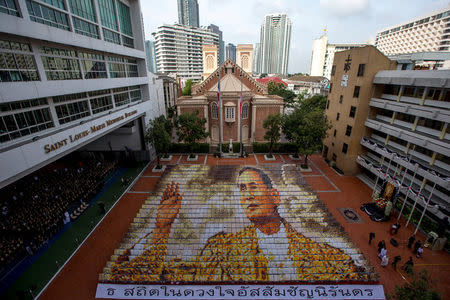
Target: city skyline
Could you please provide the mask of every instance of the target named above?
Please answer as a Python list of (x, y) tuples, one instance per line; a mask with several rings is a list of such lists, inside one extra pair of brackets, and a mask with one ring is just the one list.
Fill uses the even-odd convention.
[[(287, 13), (292, 22), (292, 33), (288, 73), (295, 73), (300, 72), (305, 73), (309, 72), (311, 54), (313, 40), (320, 37), (326, 27), (330, 43), (364, 43), (370, 40), (375, 40), (377, 31), (441, 9), (450, 6), (450, 1), (435, 0), (427, 1), (413, 0), (409, 1), (403, 0), (392, 2), (388, 1), (356, 0), (324, 0), (312, 3), (298, 3), (292, 0), (279, 0), (270, 2), (253, 0), (245, 3), (235, 0), (221, 2), (212, 0), (198, 0), (200, 20), (200, 27), (215, 23), (223, 32), (223, 39), (226, 44), (258, 43), (260, 31), (261, 22), (266, 14), (277, 13)], [(178, 20), (177, 1), (156, 2), (155, 0), (141, 1), (146, 39), (151, 39), (151, 33), (156, 31), (157, 27), (163, 24), (175, 24)], [(235, 17), (231, 18), (224, 11), (233, 11)]]

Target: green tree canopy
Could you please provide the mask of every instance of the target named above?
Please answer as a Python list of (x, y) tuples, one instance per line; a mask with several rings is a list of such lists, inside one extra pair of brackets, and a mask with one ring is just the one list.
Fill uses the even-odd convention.
[(276, 114), (274, 115), (270, 114), (264, 121), (263, 124), (263, 128), (265, 128), (266, 132), (264, 136), (264, 139), (268, 140), (270, 144), (269, 145), (269, 154), (271, 157), (272, 153), (272, 150), (274, 143), (278, 141), (280, 138), (280, 133), (281, 123), (282, 119), (280, 114)]
[(145, 134), (145, 140), (155, 148), (157, 155), (157, 161), (158, 167), (160, 164), (160, 154), (163, 153), (167, 154), (171, 141), (172, 123), (162, 115), (154, 119), (149, 122), (149, 125)]
[(305, 155), (305, 163), (307, 166), (307, 158), (309, 156), (322, 149), (322, 140), (326, 137), (327, 131), (331, 127), (330, 124), (322, 110), (318, 109), (319, 108), (311, 109), (310, 105), (299, 106), (301, 107), (296, 107), (292, 113), (284, 116), (282, 126), (283, 132), (288, 140), (296, 144), (299, 154)]
[(206, 119), (198, 116), (199, 112), (197, 111), (194, 113), (184, 113), (177, 117), (176, 122), (176, 130), (178, 137), (181, 142), (187, 143), (192, 151), (192, 146), (199, 140), (206, 138), (209, 134), (206, 132), (205, 127)]
[(271, 81), (268, 84), (268, 93), (271, 95), (277, 95), (283, 98), (284, 102), (286, 106), (291, 106), (295, 101), (296, 95), (295, 93), (291, 91), (286, 89), (286, 88), (282, 83), (278, 83)]
[(188, 79), (186, 82), (185, 86), (182, 90), (182, 95), (185, 96), (191, 96), (191, 90), (192, 86), (196, 83), (191, 79)]
[(397, 286), (394, 296), (394, 299), (399, 300), (408, 300), (412, 299), (423, 300), (438, 300), (442, 299), (440, 295), (436, 289), (432, 285), (432, 281), (429, 275), (425, 269), (421, 272), (413, 275), (413, 282), (407, 282), (402, 286)]
[(299, 102), (300, 108), (309, 111), (311, 111), (315, 109), (320, 109), (318, 110), (324, 111), (326, 107), (327, 99), (325, 96), (321, 95), (315, 95), (311, 97), (310, 98), (308, 94), (302, 99), (301, 100), (299, 95)]

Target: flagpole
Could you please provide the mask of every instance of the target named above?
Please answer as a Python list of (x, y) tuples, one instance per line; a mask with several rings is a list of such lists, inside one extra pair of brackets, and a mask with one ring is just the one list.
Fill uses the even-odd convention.
[(415, 235), (417, 232), (427, 209), (429, 205), (429, 203), (434, 192), (436, 186), (436, 182), (435, 182), (429, 197), (427, 201), (423, 211), (420, 219), (417, 225), (413, 235)]
[[(403, 210), (405, 206), (409, 191), (410, 186), (408, 188), (405, 198), (398, 216), (397, 221), (399, 220), (402, 214)], [(405, 167), (404, 175), (402, 179), (401, 186), (400, 184), (400, 189), (403, 188), (403, 183), (407, 173), (408, 169), (409, 168)], [(415, 168), (416, 168), (414, 172), (413, 181), (415, 177), (415, 175), (416, 171), (417, 172), (419, 166), (416, 162)], [(408, 163), (412, 156), (412, 152), (410, 155), (410, 156), (409, 160), (407, 155), (406, 154), (407, 161)], [(415, 150), (415, 146), (417, 145), (414, 145), (413, 150)]]
[(371, 197), (373, 198), (376, 191), (376, 187), (380, 176), (380, 171), (382, 171), (383, 167), (382, 169), (382, 165), (384, 161), (384, 155), (381, 160), (380, 167), (381, 170), (377, 172), (377, 178), (374, 186), (372, 195)]
[(218, 86), (218, 93), (219, 111), (219, 152), (221, 158), (222, 156), (222, 116), (222, 112), (221, 95), (220, 90), (221, 72), (221, 67), (219, 64)]
[[(416, 198), (413, 205), (413, 208), (412, 208), (408, 218), (407, 222), (405, 226), (405, 228), (407, 227), (411, 219), (412, 215), (414, 211), (419, 197), (422, 191), (422, 186), (419, 190), (419, 191), (416, 196)], [(410, 190), (412, 189), (412, 183), (413, 185), (414, 176), (412, 181), (411, 182), (409, 191)], [(416, 174), (418, 169), (417, 167), (416, 171), (415, 176)]]
[(243, 157), (243, 146), (242, 129), (243, 125), (242, 124), (242, 119), (243, 121), (242, 114), (242, 107), (243, 97), (242, 93), (243, 93), (242, 71), (241, 69), (240, 77), (241, 85), (240, 102), (240, 122), (240, 157)]

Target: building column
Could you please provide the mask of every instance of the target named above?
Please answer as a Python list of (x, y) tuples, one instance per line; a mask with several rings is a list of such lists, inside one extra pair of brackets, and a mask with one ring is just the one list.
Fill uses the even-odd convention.
[(240, 134), (241, 132), (240, 127), (242, 126), (241, 121), (241, 114), (240, 99), (238, 101), (238, 108), (239, 110), (237, 115), (238, 117), (237, 135), (237, 141), (240, 142)]
[[(208, 105), (206, 105), (208, 104), (204, 105), (204, 116), (206, 120), (205, 127), (206, 125), (206, 132), (212, 132), (208, 129), (210, 129), (210, 126), (208, 112)], [(207, 143), (210, 143), (211, 142), (211, 138), (210, 134), (207, 138)]]
[(102, 40), (104, 40), (102, 27), (100, 13), (100, 9), (97, 1), (93, 1), (95, 11), (95, 15), (97, 22), (98, 26), (99, 38)]
[(400, 88), (397, 98), (397, 102), (400, 102), (400, 100), (403, 94), (404, 88), (403, 84)]
[(257, 108), (255, 104), (253, 104), (252, 107), (252, 115), (251, 132), (251, 138), (250, 138), (252, 142), (255, 142), (256, 122), (256, 108)]

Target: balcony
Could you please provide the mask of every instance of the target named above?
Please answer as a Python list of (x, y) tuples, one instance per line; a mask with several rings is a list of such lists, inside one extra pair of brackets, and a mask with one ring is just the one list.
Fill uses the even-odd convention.
[(436, 152), (450, 157), (450, 143), (440, 140), (415, 132), (410, 131), (409, 129), (390, 124), (379, 120), (368, 119), (365, 123), (365, 126), (385, 133), (396, 137), (406, 141), (429, 149)]
[[(450, 118), (450, 111), (446, 111), (436, 107), (428, 106), (424, 106), (390, 101), (393, 100), (397, 100), (395, 95), (395, 99), (391, 99), (393, 95), (389, 95), (383, 94), (382, 97), (384, 99), (378, 98), (372, 98), (370, 102), (370, 106), (384, 109), (392, 111), (406, 113), (412, 115), (426, 118), (434, 120), (438, 120), (443, 122), (447, 122)], [(385, 100), (389, 98), (391, 100)], [(432, 101), (431, 99), (426, 101)], [(438, 102), (443, 102), (441, 101), (435, 101)]]
[(390, 160), (392, 157), (392, 161), (410, 170), (415, 170), (417, 164), (419, 164), (419, 168), (416, 173), (430, 181), (435, 182), (439, 185), (446, 189), (450, 189), (450, 173), (446, 170), (442, 169), (438, 167), (429, 165), (428, 162), (424, 161), (419, 158), (415, 157), (415, 159), (408, 158), (405, 154), (399, 153), (392, 147), (388, 146), (386, 147), (382, 144), (374, 140), (363, 137), (360, 144), (371, 150)]

